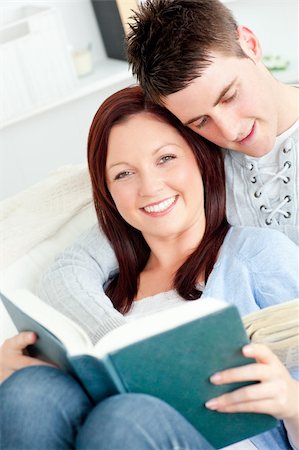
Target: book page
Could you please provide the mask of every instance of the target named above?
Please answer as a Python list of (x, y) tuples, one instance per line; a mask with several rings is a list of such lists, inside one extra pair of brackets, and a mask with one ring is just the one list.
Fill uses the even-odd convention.
[(211, 298), (205, 298), (198, 302), (187, 302), (184, 305), (161, 311), (128, 323), (114, 330), (102, 338), (96, 345), (93, 352), (95, 356), (100, 357), (104, 356), (108, 352), (123, 348), (133, 343), (174, 328), (178, 326), (230, 306), (225, 302)]
[(287, 318), (292, 316), (298, 318), (299, 306), (299, 297), (294, 299), (290, 300), (280, 304), (278, 304), (264, 308), (249, 314), (242, 318), (244, 323), (250, 323), (254, 324), (256, 320), (260, 320), (260, 319), (264, 320), (271, 321), (277, 325), (278, 325), (278, 319), (283, 318)]
[(49, 305), (44, 302), (38, 297), (29, 291), (24, 289), (17, 289), (3, 294), (24, 313), (35, 321), (39, 323), (57, 337), (65, 346), (68, 352), (78, 351), (80, 353), (86, 353), (92, 346), (91, 342), (87, 334), (82, 330), (80, 326)]
[(299, 353), (299, 299), (295, 299), (290, 301), (261, 310), (248, 315), (242, 319), (249, 338), (253, 342), (264, 344), (268, 346), (278, 357), (289, 370), (298, 369)]
[(48, 330), (62, 342), (66, 348), (69, 355), (89, 354), (98, 357), (105, 356), (107, 352), (122, 348), (130, 344), (178, 326), (213, 312), (229, 306), (225, 302), (210, 298), (205, 298), (198, 302), (187, 302), (183, 305), (169, 310), (164, 310), (136, 320), (119, 327), (113, 330), (102, 338), (94, 347), (85, 331), (77, 324), (49, 305), (44, 302), (38, 297), (28, 290), (24, 289), (19, 289), (4, 293), (8, 300), (12, 303), (21, 311), (31, 319), (41, 325)]
[(298, 336), (284, 340), (285, 346), (281, 347), (281, 343), (275, 342), (277, 343), (265, 343), (276, 355), (290, 372), (297, 372), (298, 370), (299, 355), (298, 348)]

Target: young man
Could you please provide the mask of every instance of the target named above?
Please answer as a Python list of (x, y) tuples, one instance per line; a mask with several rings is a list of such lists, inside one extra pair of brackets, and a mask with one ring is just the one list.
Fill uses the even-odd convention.
[(141, 4), (133, 22), (128, 39), (128, 59), (133, 71), (141, 85), (151, 99), (165, 106), (185, 124), (199, 134), (226, 150), (225, 156), (227, 191), (227, 213), (229, 222), (234, 225), (248, 225), (274, 228), (283, 232), (295, 242), (299, 244), (298, 219), (298, 198), (299, 194), (298, 171), (298, 150), (299, 128), (298, 114), (299, 90), (276, 80), (263, 64), (261, 48), (257, 37), (246, 27), (237, 25), (230, 11), (219, 0), (149, 0)]

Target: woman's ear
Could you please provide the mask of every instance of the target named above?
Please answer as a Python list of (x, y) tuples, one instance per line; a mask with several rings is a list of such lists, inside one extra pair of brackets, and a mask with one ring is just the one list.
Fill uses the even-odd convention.
[(239, 25), (241, 26), (238, 26), (237, 31), (239, 38), (239, 42), (242, 49), (247, 56), (256, 62), (259, 62), (262, 58), (262, 53), (260, 44), (258, 39), (254, 33), (249, 29), (243, 25)]

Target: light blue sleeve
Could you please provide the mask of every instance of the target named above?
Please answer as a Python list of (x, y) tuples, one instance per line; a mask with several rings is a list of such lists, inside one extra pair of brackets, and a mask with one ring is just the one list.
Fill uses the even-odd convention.
[(299, 297), (299, 257), (298, 246), (281, 232), (273, 230), (264, 230), (259, 235), (255, 247), (256, 251), (254, 257), (248, 258), (248, 264), (253, 276), (256, 300), (260, 308), (262, 308), (286, 301), (295, 298)]
[[(263, 239), (263, 250), (259, 255), (259, 270), (253, 270), (254, 275), (253, 279), (255, 284), (257, 302), (260, 308), (269, 306), (299, 297), (299, 272), (298, 249), (297, 245), (283, 234), (275, 230), (273, 234), (271, 230), (268, 240)], [(291, 372), (292, 376), (298, 380), (298, 366)]]
[(93, 343), (97, 342), (101, 337), (112, 329), (126, 322), (125, 318), (113, 306), (110, 300), (104, 292), (103, 285), (117, 269), (117, 261), (109, 242), (100, 230), (98, 225), (94, 225), (91, 229), (80, 236), (76, 242), (61, 253), (43, 275), (39, 284), (38, 293), (43, 300), (76, 322), (87, 332)]
[(299, 296), (298, 287), (298, 246), (279, 231), (252, 227), (232, 227), (223, 244), (219, 257), (209, 278), (203, 296), (210, 296), (218, 298), (237, 306), (242, 316), (261, 308), (281, 303)]

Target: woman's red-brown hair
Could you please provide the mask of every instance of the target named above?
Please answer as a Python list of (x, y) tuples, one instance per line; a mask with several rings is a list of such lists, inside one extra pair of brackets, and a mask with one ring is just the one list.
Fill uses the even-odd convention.
[(113, 126), (125, 121), (131, 116), (143, 112), (147, 112), (175, 128), (187, 142), (194, 154), (203, 180), (205, 200), (206, 228), (202, 239), (196, 250), (191, 254), (177, 272), (174, 281), (173, 286), (181, 296), (187, 300), (193, 300), (200, 297), (201, 293), (196, 287), (197, 278), (201, 273), (205, 274), (205, 282), (211, 272), (216, 261), (219, 250), (229, 228), (225, 212), (225, 180), (223, 158), (220, 150), (216, 145), (205, 140), (191, 130), (182, 125), (180, 121), (166, 109), (147, 100), (141, 88), (136, 86), (123, 89), (110, 96), (99, 108), (93, 120), (90, 130), (88, 141), (88, 162), (92, 185), (94, 202), (99, 223), (114, 249), (119, 265), (119, 272), (108, 285), (106, 292), (116, 309), (124, 313), (129, 310), (138, 290), (139, 276), (145, 266), (151, 251), (141, 233), (126, 222), (119, 213), (107, 187), (105, 177), (109, 135)]

